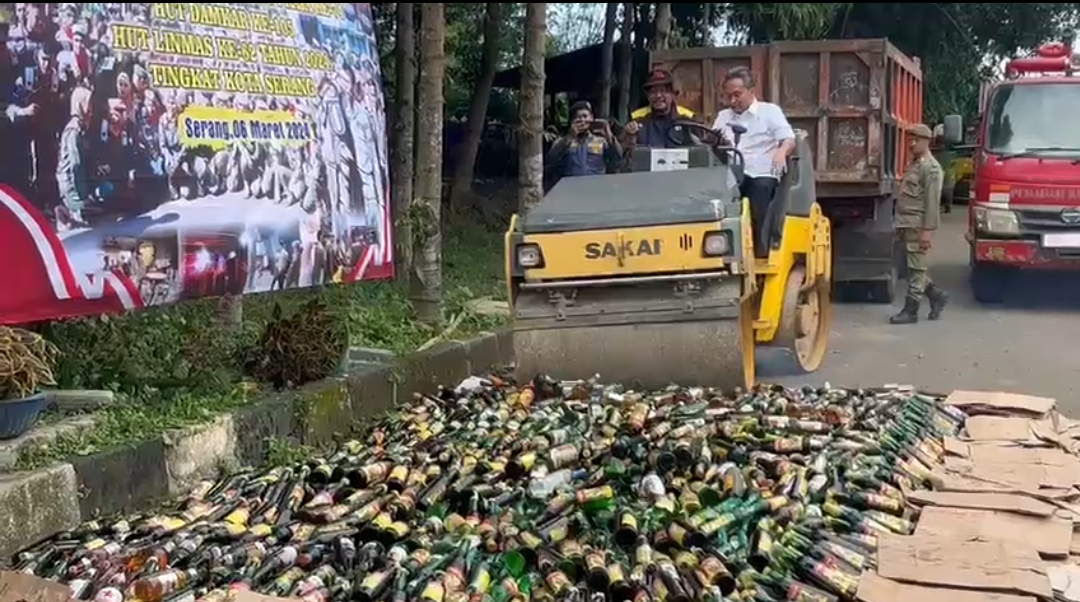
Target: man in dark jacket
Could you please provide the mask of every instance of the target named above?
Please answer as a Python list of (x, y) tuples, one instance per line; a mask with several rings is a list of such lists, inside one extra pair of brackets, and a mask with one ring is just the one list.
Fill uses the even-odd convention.
[(631, 113), (631, 121), (626, 125), (624, 145), (630, 147), (635, 145), (653, 148), (682, 148), (696, 143), (690, 132), (680, 126), (671, 127), (675, 120), (698, 120), (694, 112), (676, 103), (677, 92), (672, 72), (662, 69), (655, 69), (650, 74), (645, 84), (645, 89), (649, 102), (648, 106), (636, 110)]
[(569, 133), (555, 142), (549, 151), (545, 160), (545, 169), (555, 176), (561, 177), (606, 174), (608, 166), (617, 164), (622, 159), (622, 147), (612, 134), (609, 123), (605, 120), (599, 121), (594, 120), (591, 105), (585, 101), (579, 101), (571, 107), (571, 124)]

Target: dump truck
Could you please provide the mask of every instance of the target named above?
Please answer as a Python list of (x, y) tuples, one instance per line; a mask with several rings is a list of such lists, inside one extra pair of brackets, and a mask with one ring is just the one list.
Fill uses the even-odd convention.
[(888, 304), (895, 298), (902, 255), (893, 233), (894, 197), (900, 177), (911, 158), (904, 128), (923, 121), (923, 88), (920, 61), (907, 56), (885, 39), (789, 42), (731, 47), (675, 49), (655, 52), (650, 57), (651, 67), (671, 70), (679, 89), (678, 103), (695, 111), (709, 125), (724, 106), (720, 91), (723, 76), (734, 67), (749, 67), (757, 83), (758, 98), (781, 105), (793, 128), (804, 130), (814, 154), (817, 202), (832, 223), (833, 259), (832, 277), (839, 294)]

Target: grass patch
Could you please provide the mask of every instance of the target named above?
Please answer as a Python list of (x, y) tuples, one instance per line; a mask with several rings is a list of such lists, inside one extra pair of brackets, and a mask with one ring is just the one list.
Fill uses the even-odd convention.
[(179, 390), (167, 393), (147, 391), (144, 395), (136, 397), (123, 397), (114, 405), (94, 412), (95, 424), (93, 428), (61, 434), (52, 442), (33, 445), (20, 451), (16, 468), (27, 470), (37, 468), (73, 456), (89, 455), (113, 447), (150, 439), (168, 430), (205, 423), (220, 414), (243, 406), (258, 395), (257, 388), (238, 384), (216, 396), (206, 393), (192, 393)]
[[(207, 422), (216, 415), (239, 407), (258, 397), (258, 386), (242, 382), (237, 352), (257, 338), (278, 303), (287, 314), (318, 295), (347, 322), (352, 345), (388, 349), (399, 354), (410, 353), (442, 331), (413, 321), (407, 290), (408, 280), (401, 274), (396, 281), (331, 286), (244, 297), (244, 324), (240, 335), (225, 333), (214, 323), (216, 300), (202, 300), (116, 316), (101, 316), (49, 323), (40, 331), (63, 351), (55, 373), (59, 386), (70, 389), (110, 389), (119, 394), (115, 405), (95, 412), (96, 426), (83, 432), (62, 435), (50, 443), (21, 451), (18, 468), (32, 469), (75, 455), (88, 455), (104, 449), (154, 437), (163, 431)], [(502, 325), (503, 318), (477, 314), (469, 309), (469, 301), (480, 298), (506, 299), (503, 281), (502, 232), (467, 219), (454, 219), (444, 229), (443, 281), (445, 317), (458, 323), (450, 338), (465, 338)]]

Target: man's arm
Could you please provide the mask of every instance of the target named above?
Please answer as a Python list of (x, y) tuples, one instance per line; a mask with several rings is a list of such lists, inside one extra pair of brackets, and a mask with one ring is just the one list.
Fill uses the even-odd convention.
[(545, 165), (545, 169), (549, 169), (561, 164), (564, 158), (569, 145), (569, 141), (567, 137), (559, 137), (552, 145), (549, 149), (544, 161)]
[(543, 170), (545, 182), (554, 183), (565, 174), (565, 162), (569, 141), (567, 137), (561, 137), (553, 143), (544, 159), (544, 163)]
[(605, 143), (605, 154), (606, 162), (611, 166), (618, 166), (623, 159), (623, 148), (616, 136), (610, 136)]
[(785, 160), (790, 156), (795, 148), (795, 136), (794, 132), (782, 110), (779, 106), (775, 104), (771, 106), (775, 109), (770, 112), (770, 128), (772, 131), (774, 139), (779, 143), (778, 147), (778, 151)]
[(931, 231), (938, 229), (940, 222), (940, 200), (944, 177), (942, 168), (934, 162), (929, 162), (929, 166), (924, 163), (922, 169), (922, 189), (927, 196), (924, 200), (923, 230)]

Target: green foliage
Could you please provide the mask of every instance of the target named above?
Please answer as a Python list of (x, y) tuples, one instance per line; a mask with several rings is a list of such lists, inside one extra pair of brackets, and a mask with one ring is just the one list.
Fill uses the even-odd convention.
[(141, 394), (130, 396), (124, 395), (115, 404), (95, 413), (95, 424), (93, 428), (64, 433), (51, 442), (33, 445), (28, 449), (20, 449), (17, 468), (27, 470), (46, 465), (66, 457), (91, 454), (113, 447), (151, 439), (167, 430), (206, 423), (219, 414), (242, 406), (251, 399), (254, 392), (251, 388), (236, 385), (212, 394), (198, 394), (181, 390), (165, 391), (143, 388)]
[(978, 88), (986, 67), (1076, 30), (1080, 13), (1080, 3), (821, 3), (815, 4), (727, 3), (722, 5), (731, 28), (750, 42), (757, 43), (783, 39), (857, 38), (888, 38), (904, 52), (922, 60), (926, 96), (926, 121), (934, 123), (947, 113), (958, 112), (971, 119), (976, 111)]
[(236, 378), (237, 372), (230, 368), (236, 347), (244, 341), (227, 335), (222, 329), (213, 327), (215, 301), (201, 300), (162, 308), (155, 308), (124, 315), (109, 315), (60, 321), (47, 324), (41, 328), (42, 334), (57, 345), (62, 352), (54, 372), (58, 384), (63, 387), (77, 389), (106, 389), (135, 394), (144, 389), (203, 388), (216, 389)]
[[(461, 118), (467, 115), (481, 63), (486, 3), (447, 3), (446, 8), (446, 48), (447, 64), (445, 86), (446, 110), (448, 118)], [(394, 77), (395, 69), (394, 49), (396, 30), (396, 3), (372, 3), (375, 20), (387, 106), (391, 105), (396, 94)], [(524, 4), (511, 3), (504, 6), (505, 25), (501, 30), (499, 61), (500, 69), (520, 63), (523, 34)], [(492, 105), (502, 107), (510, 102), (509, 94), (504, 91), (494, 90), (491, 100)], [(502, 112), (516, 117), (516, 109)]]
[(849, 8), (850, 3), (727, 3), (723, 8), (729, 27), (750, 41), (770, 41), (796, 39), (817, 39), (825, 37), (836, 14)]
[[(413, 322), (404, 281), (339, 285), (244, 296), (244, 326), (238, 335), (217, 327), (215, 314), (216, 300), (200, 300), (120, 315), (110, 315), (59, 321), (42, 326), (39, 331), (61, 350), (53, 375), (61, 387), (76, 389), (109, 389), (138, 398), (147, 391), (178, 391), (195, 394), (222, 391), (238, 380), (240, 373), (240, 351), (251, 346), (271, 318), (277, 304), (287, 316), (315, 299), (330, 308), (347, 326), (352, 344), (410, 352), (436, 333)], [(466, 311), (467, 301), (475, 297), (506, 297), (502, 285), (502, 246), (500, 222), (486, 227), (473, 218), (457, 218), (444, 225), (447, 316)], [(477, 328), (494, 326), (491, 322), (481, 318), (474, 322)]]

